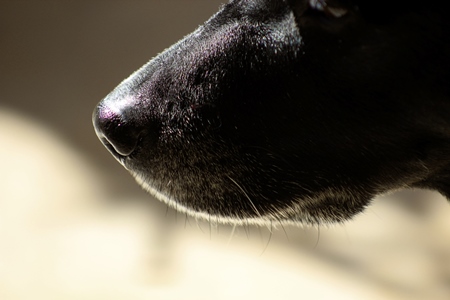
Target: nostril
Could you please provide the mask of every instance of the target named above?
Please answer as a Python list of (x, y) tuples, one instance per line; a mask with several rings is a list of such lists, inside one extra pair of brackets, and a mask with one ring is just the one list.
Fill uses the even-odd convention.
[(106, 147), (115, 155), (114, 151), (121, 156), (128, 156), (135, 150), (142, 132), (141, 128), (131, 119), (126, 117), (125, 113), (116, 112), (104, 107), (99, 106), (94, 113), (93, 120), (95, 130), (99, 138)]

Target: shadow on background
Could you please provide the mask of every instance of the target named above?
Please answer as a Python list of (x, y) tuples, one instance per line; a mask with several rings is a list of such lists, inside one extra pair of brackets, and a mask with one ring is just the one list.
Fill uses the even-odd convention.
[(194, 29), (216, 11), (221, 1), (214, 0), (80, 1), (0, 1), (0, 153), (2, 160), (0, 175), (0, 299), (329, 299), (450, 299), (450, 208), (441, 196), (426, 191), (405, 192), (379, 199), (363, 214), (348, 224), (331, 228), (279, 228), (270, 233), (270, 228), (230, 228), (196, 221), (174, 212), (145, 194), (121, 166), (110, 156), (97, 139), (91, 124), (91, 114), (95, 105), (124, 78), (151, 58)]

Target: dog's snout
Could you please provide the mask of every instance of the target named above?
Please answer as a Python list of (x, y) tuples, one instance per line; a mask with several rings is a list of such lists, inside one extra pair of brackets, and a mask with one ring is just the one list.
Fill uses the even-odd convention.
[(139, 126), (137, 121), (133, 116), (133, 114), (130, 108), (104, 105), (101, 102), (93, 114), (93, 121), (96, 133), (102, 142), (114, 155), (127, 156), (131, 154), (136, 148), (143, 132), (143, 128)]

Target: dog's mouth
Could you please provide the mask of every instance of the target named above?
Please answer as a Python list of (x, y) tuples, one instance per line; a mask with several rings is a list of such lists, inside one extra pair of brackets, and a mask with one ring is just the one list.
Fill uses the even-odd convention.
[[(302, 162), (297, 165), (286, 160), (288, 156), (271, 143), (276, 139), (271, 135), (260, 136), (269, 129), (260, 130), (260, 135), (255, 134), (257, 128), (241, 129), (240, 123), (222, 123), (217, 111), (209, 106), (189, 108), (190, 113), (183, 113), (181, 118), (176, 115), (158, 122), (148, 117), (131, 120), (130, 116), (134, 116), (135, 112), (126, 107), (116, 113), (109, 106), (99, 105), (94, 114), (94, 125), (98, 138), (116, 160), (132, 174), (142, 187), (155, 197), (176, 209), (193, 216), (214, 221), (237, 224), (300, 224), (315, 224), (341, 221), (359, 212), (362, 207), (351, 195), (337, 202), (337, 195), (343, 194), (335, 189), (322, 190), (329, 184), (320, 180), (329, 176), (314, 173), (318, 167), (315, 162)], [(311, 180), (303, 174), (309, 174), (317, 179)]]

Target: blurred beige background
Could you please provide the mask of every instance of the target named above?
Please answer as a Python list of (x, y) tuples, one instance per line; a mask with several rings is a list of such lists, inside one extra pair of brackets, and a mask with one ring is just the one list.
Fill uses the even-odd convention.
[(403, 192), (377, 199), (367, 211), (347, 224), (329, 228), (279, 228), (271, 234), (268, 228), (232, 228), (199, 222), (176, 213), (145, 194), (128, 174), (107, 152), (97, 140), (91, 124), (91, 114), (95, 105), (124, 78), (162, 50), (193, 30), (217, 10), (222, 1), (214, 0), (79, 1), (53, 0), (0, 0), (0, 209), (0, 300), (47, 299), (331, 299), (450, 299), (450, 206), (440, 195), (423, 191)]

